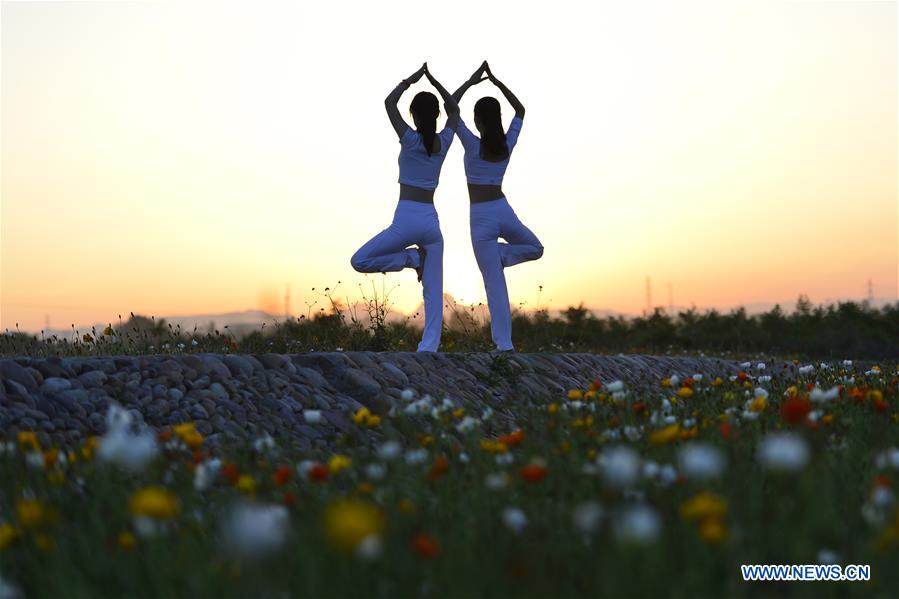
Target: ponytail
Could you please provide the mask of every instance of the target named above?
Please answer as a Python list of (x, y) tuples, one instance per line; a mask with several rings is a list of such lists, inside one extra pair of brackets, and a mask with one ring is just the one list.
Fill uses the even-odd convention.
[(431, 92), (418, 92), (410, 104), (410, 111), (413, 115), (418, 132), (422, 135), (424, 148), (429, 158), (432, 153), (432, 149), (436, 133), (436, 121), (439, 114), (439, 104), (437, 98)]
[(482, 125), (481, 131), (482, 135), (480, 153), (483, 160), (485, 151), (504, 160), (509, 154), (505, 131), (502, 126), (500, 103), (494, 97), (484, 97), (477, 101), (474, 108), (475, 117)]

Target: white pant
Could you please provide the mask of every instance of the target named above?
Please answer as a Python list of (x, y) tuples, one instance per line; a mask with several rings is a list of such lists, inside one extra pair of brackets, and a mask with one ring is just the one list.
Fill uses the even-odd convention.
[(422, 247), (427, 251), (422, 277), (425, 321), (422, 339), (417, 351), (436, 351), (440, 342), (443, 314), (443, 279), (442, 264), (444, 244), (437, 213), (433, 204), (399, 199), (391, 225), (366, 242), (351, 258), (351, 264), (356, 271), (365, 273), (392, 272), (419, 267), (419, 255), (417, 249), (407, 249), (411, 244)]
[[(511, 311), (503, 268), (539, 258), (543, 255), (544, 248), (534, 233), (520, 221), (504, 196), (500, 199), (470, 204), (470, 220), (471, 238), (475, 256), (483, 278), (491, 317), (491, 331), (493, 340), (499, 350), (513, 349), (511, 337)], [(501, 236), (507, 243), (498, 242)]]

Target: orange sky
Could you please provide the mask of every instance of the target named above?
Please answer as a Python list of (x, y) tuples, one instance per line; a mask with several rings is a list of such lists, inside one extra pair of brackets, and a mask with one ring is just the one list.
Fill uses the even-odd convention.
[[(896, 2), (760, 2), (458, 3), (451, 16), (443, 4), (403, 2), (391, 10), (362, 1), (306, 7), (296, 3), (54, 2), (2, 3), (0, 282), (0, 329), (34, 330), (116, 321), (118, 314), (184, 315), (264, 308), (282, 312), (285, 285), (290, 283), (293, 312), (304, 313), (311, 287), (341, 284), (352, 301), (373, 278), (353, 273), (348, 260), (356, 248), (389, 223), (397, 198), (397, 141), (381, 102), (395, 84), (425, 61), (448, 88), (454, 89), (485, 58), (529, 108), (503, 187), (512, 206), (547, 248), (542, 260), (506, 270), (513, 303), (561, 307), (582, 302), (591, 307), (638, 314), (645, 304), (645, 276), (652, 276), (654, 304), (667, 305), (670, 281), (675, 304), (717, 308), (781, 300), (791, 309), (801, 291), (815, 302), (864, 297), (869, 278), (879, 299), (897, 300), (897, 23)], [(468, 205), (459, 144), (453, 143), (435, 196), (446, 244), (445, 290), (464, 302), (482, 301), (484, 293), (468, 237)], [(398, 309), (413, 310), (421, 300), (414, 271), (388, 275)], [(481, 83), (462, 101), (462, 117), (470, 120), (475, 99), (498, 91)], [(403, 96), (404, 108), (423, 82)]]

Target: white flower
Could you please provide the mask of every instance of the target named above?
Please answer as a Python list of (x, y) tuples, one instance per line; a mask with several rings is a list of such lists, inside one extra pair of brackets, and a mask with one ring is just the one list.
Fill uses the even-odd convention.
[(823, 370), (829, 369), (830, 367), (829, 365), (823, 362), (822, 361), (819, 365), (819, 368)]
[(678, 477), (678, 473), (676, 469), (670, 464), (666, 464), (661, 467), (658, 476), (658, 481), (664, 485), (668, 485), (676, 481)]
[(520, 509), (511, 507), (505, 509), (502, 514), (502, 519), (505, 525), (511, 530), (517, 534), (519, 534), (523, 531), (527, 524), (527, 518), (524, 512)]
[(766, 369), (766, 364), (762, 362), (760, 362), (756, 365), (756, 369), (759, 371), (762, 371)]
[(573, 512), (573, 523), (576, 530), (582, 534), (587, 535), (594, 532), (598, 529), (603, 513), (601, 505), (595, 501), (588, 501), (578, 505)]
[(694, 380), (698, 382), (702, 380), (703, 378), (703, 374), (696, 374), (692, 375), (692, 377)]
[(462, 433), (466, 433), (471, 431), (478, 427), (480, 422), (478, 419), (469, 416), (465, 416), (456, 426), (456, 430)]
[(853, 361), (848, 359), (842, 361), (843, 366), (847, 367), (851, 367), (853, 363)]
[(37, 450), (33, 450), (26, 453), (25, 460), (27, 465), (32, 468), (38, 469), (42, 469), (45, 467), (46, 463), (44, 456), (42, 452)]
[(618, 446), (604, 451), (597, 457), (597, 463), (600, 467), (605, 482), (611, 486), (622, 488), (630, 486), (636, 482), (640, 469), (640, 458), (634, 450), (622, 446)]
[(680, 378), (677, 374), (672, 374), (669, 378), (669, 382), (672, 387), (676, 387), (679, 383), (681, 379)]
[(383, 542), (380, 536), (375, 534), (372, 534), (365, 537), (357, 546), (355, 552), (357, 557), (365, 561), (371, 561), (379, 558), (383, 552)]
[(888, 467), (895, 469), (899, 469), (899, 449), (894, 447), (885, 450), (878, 455), (875, 460), (875, 464), (878, 469), (884, 469)]
[(142, 431), (136, 434), (131, 432), (132, 415), (117, 403), (111, 403), (107, 415), (107, 432), (100, 438), (97, 456), (100, 461), (112, 463), (131, 471), (140, 471), (158, 454), (158, 448), (155, 436), (151, 432)]
[(220, 459), (214, 458), (203, 462), (196, 467), (194, 473), (194, 488), (198, 491), (202, 491), (208, 488), (212, 483), (219, 472), (222, 464)]
[[(634, 426), (625, 426), (623, 429), (624, 435), (627, 439), (633, 442), (638, 440), (642, 435), (642, 428)], [(595, 405), (594, 403), (590, 406)]]
[(611, 392), (619, 392), (624, 390), (624, 382), (620, 380), (616, 380), (606, 385), (606, 389)]
[(417, 448), (406, 451), (405, 456), (405, 462), (409, 465), (417, 465), (422, 463), (426, 461), (428, 457), (428, 453), (426, 449), (422, 448)]
[(512, 464), (514, 460), (514, 456), (510, 453), (506, 453), (502, 453), (495, 456), (495, 460), (496, 464), (500, 466)]
[(365, 468), (366, 475), (369, 479), (374, 480), (379, 480), (383, 479), (386, 474), (387, 469), (385, 465), (381, 463), (371, 463)]
[(232, 508), (223, 526), (222, 537), (227, 549), (236, 554), (243, 557), (259, 557), (270, 553), (280, 548), (285, 542), (289, 528), (288, 511), (284, 506), (274, 505), (240, 504)]
[(410, 388), (405, 388), (401, 393), (401, 399), (406, 402), (409, 402), (413, 400), (415, 396), (415, 391)]
[(469, 463), (470, 459), (469, 455), (465, 452), (461, 452), (458, 456), (458, 460), (462, 463), (466, 463), (465, 464)]
[(721, 451), (712, 445), (704, 442), (693, 442), (681, 447), (678, 456), (680, 468), (684, 475), (690, 478), (702, 480), (714, 478), (721, 474), (725, 466), (725, 458)]
[(198, 344), (197, 340), (195, 339), (192, 340), (192, 345), (195, 346), (199, 345)]
[(275, 447), (275, 442), (268, 432), (265, 432), (262, 436), (254, 440), (253, 444), (256, 451), (260, 453), (264, 453), (273, 450)]
[(10, 441), (4, 443), (0, 441), (0, 455), (8, 454), (11, 455), (15, 453), (16, 447), (14, 442)]
[(494, 412), (490, 406), (486, 407), (482, 414), (481, 419), (483, 421), (487, 421), (493, 416)]
[(377, 454), (380, 459), (386, 461), (390, 461), (396, 459), (402, 452), (402, 446), (398, 441), (390, 440), (382, 444), (378, 449)]
[(815, 368), (814, 365), (802, 365), (798, 370), (799, 374), (810, 374), (815, 372)]
[(804, 439), (796, 434), (785, 432), (775, 432), (766, 435), (757, 450), (757, 457), (765, 468), (777, 471), (794, 471), (802, 469), (806, 464), (809, 458), (809, 449)]
[(311, 424), (319, 424), (322, 420), (322, 416), (321, 411), (317, 410), (304, 410), (303, 415), (306, 423)]
[(816, 385), (809, 394), (809, 399), (814, 402), (824, 402), (831, 401), (839, 397), (839, 387), (835, 386), (825, 391)]
[(297, 472), (300, 478), (304, 480), (309, 480), (308, 475), (312, 467), (316, 465), (316, 462), (312, 460), (302, 460), (297, 466)]
[(758, 398), (761, 397), (767, 400), (769, 396), (769, 395), (768, 391), (763, 388), (759, 387), (756, 387), (754, 397)]
[(660, 470), (659, 464), (653, 461), (647, 461), (643, 463), (642, 472), (643, 478), (655, 478), (658, 474)]
[(749, 369), (751, 366), (751, 362), (746, 361), (741, 363), (740, 366), (743, 369)]
[(0, 576), (0, 599), (25, 599), (25, 596), (21, 589), (14, 583)]
[(614, 524), (615, 537), (621, 542), (645, 543), (653, 541), (659, 536), (661, 525), (661, 518), (654, 509), (646, 505), (639, 505), (626, 509), (617, 519)]
[(887, 487), (877, 486), (871, 491), (870, 498), (870, 502), (875, 506), (879, 508), (888, 508), (894, 503), (895, 497), (891, 489)]
[(755, 412), (748, 410), (744, 410), (741, 415), (744, 420), (748, 420), (752, 421), (758, 419), (760, 412)]
[(485, 486), (491, 490), (500, 490), (506, 488), (509, 478), (506, 472), (489, 473), (485, 478)]
[(695, 424), (696, 426), (696, 420), (693, 418), (683, 419), (682, 427), (687, 429), (692, 428)]
[(451, 399), (447, 397), (446, 396), (443, 400), (442, 405), (442, 409), (445, 411), (451, 411), (455, 409), (455, 406)]
[(756, 380), (760, 383), (767, 383), (771, 381), (772, 377), (769, 375), (761, 375), (763, 376), (758, 376)]

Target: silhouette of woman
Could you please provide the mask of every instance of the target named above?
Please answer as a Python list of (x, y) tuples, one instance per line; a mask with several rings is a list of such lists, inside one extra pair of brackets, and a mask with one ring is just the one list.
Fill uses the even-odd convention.
[[(436, 351), (440, 342), (443, 314), (443, 281), (442, 264), (444, 243), (433, 199), (442, 165), (452, 141), (459, 118), (458, 105), (450, 94), (431, 74), (425, 62), (420, 69), (399, 84), (385, 99), (386, 112), (400, 140), (399, 167), (400, 192), (392, 223), (362, 246), (351, 258), (351, 264), (356, 271), (366, 273), (399, 271), (408, 268), (414, 268), (423, 287), (425, 318), (423, 335), (417, 351)], [(418, 92), (409, 107), (416, 129), (410, 128), (399, 113), (397, 104), (403, 92), (424, 75), (442, 96), (447, 116), (447, 125), (440, 133), (436, 134), (436, 120), (439, 114), (438, 98), (428, 92)]]
[[(468, 88), (488, 79), (498, 87), (516, 112), (507, 133), (502, 130), (500, 102), (492, 97), (484, 97), (477, 101), (474, 108), (474, 123), (482, 137), (475, 136), (460, 118), (456, 132), (464, 148), (464, 166), (470, 198), (470, 228), (472, 245), (484, 282), (491, 319), (492, 338), (499, 351), (514, 351), (511, 338), (511, 314), (507, 286), (503, 269), (527, 261), (536, 260), (543, 255), (544, 248), (534, 233), (521, 222), (509, 204), (501, 188), (503, 178), (522, 126), (525, 108), (510, 90), (492, 74), (486, 60), (452, 96), (457, 104)], [(498, 238), (503, 238), (505, 243), (498, 242)]]

